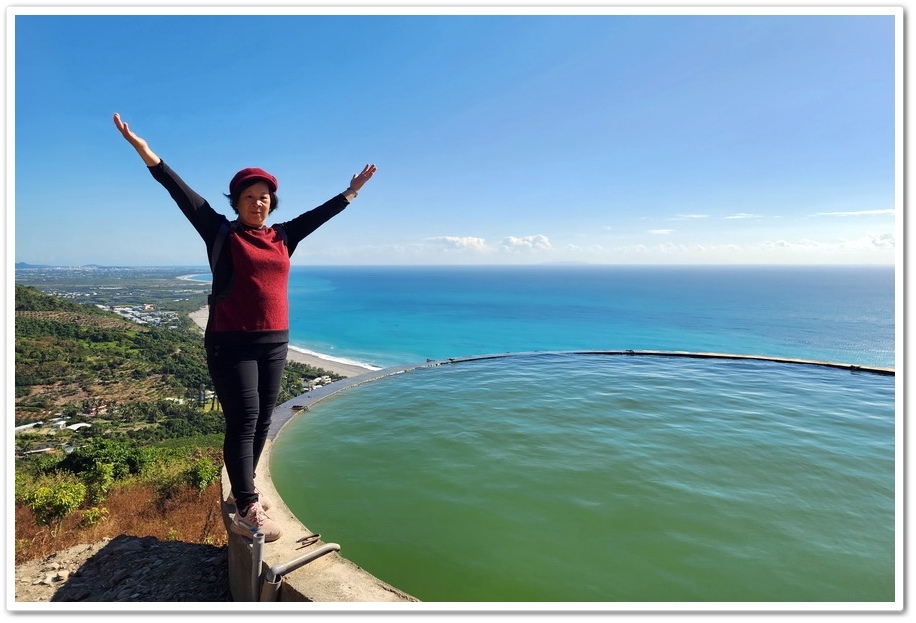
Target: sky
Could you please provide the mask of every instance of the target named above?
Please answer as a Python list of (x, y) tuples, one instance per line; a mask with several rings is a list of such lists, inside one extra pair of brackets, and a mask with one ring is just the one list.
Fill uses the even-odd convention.
[(739, 9), (631, 13), (611, 8), (561, 12), (540, 11), (351, 9), (349, 14), (312, 10), (204, 9), (197, 15), (171, 7), (137, 11), (117, 7), (49, 14), (27, 9), (8, 16), (8, 135), (7, 190), (14, 224), (11, 250), (16, 262), (51, 265), (203, 266), (207, 261), (204, 243), (111, 121), (115, 111), (216, 210), (233, 216), (225, 196), (231, 177), (242, 167), (260, 166), (278, 177), (280, 206), (268, 222), (286, 221), (338, 194), (367, 162), (379, 169), (348, 209), (307, 238), (293, 256), (293, 265), (514, 264), (894, 264), (902, 255), (901, 113), (894, 9), (871, 9), (866, 13), (804, 14), (785, 7), (755, 12)]

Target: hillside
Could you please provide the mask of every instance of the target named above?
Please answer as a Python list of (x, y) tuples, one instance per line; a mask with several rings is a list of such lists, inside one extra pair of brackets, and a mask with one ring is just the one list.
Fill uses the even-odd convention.
[(139, 324), (93, 306), (74, 303), (44, 294), (34, 288), (17, 285), (15, 312), (15, 401), (17, 426), (56, 417), (74, 417), (80, 415), (97, 415), (133, 405), (168, 400), (180, 402), (192, 399), (202, 405), (209, 382), (200, 335), (189, 322), (185, 327), (170, 329)]
[[(97, 306), (75, 303), (17, 283), (15, 293), (15, 398), (16, 426), (43, 423), (15, 431), (15, 557), (17, 566), (86, 543), (96, 543), (126, 535), (171, 546), (179, 542), (187, 544), (175, 556), (221, 556), (226, 537), (220, 518), (220, 479), (223, 415), (212, 393), (200, 329), (187, 318), (169, 327), (140, 324)], [(318, 368), (289, 361), (280, 398), (284, 402), (302, 393), (303, 382), (322, 376), (340, 377)], [(202, 550), (189, 545), (211, 546)], [(40, 589), (34, 598), (42, 600)]]
[[(93, 305), (83, 305), (45, 294), (35, 288), (16, 284), (15, 316), (15, 422), (17, 426), (59, 418), (80, 419), (111, 419), (124, 423), (154, 423), (180, 412), (186, 416), (188, 410), (208, 412), (218, 408), (212, 393), (200, 329), (185, 317), (177, 326), (161, 327), (138, 323)], [(304, 382), (329, 373), (318, 368), (290, 362), (284, 380), (281, 402), (301, 394)]]

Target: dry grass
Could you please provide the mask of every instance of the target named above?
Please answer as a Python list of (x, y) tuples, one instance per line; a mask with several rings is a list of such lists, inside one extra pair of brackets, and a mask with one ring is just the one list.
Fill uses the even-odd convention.
[(24, 505), (17, 504), (15, 511), (15, 565), (37, 559), (79, 544), (89, 544), (120, 535), (143, 537), (152, 536), (162, 540), (176, 540), (184, 542), (225, 546), (228, 538), (221, 517), (221, 485), (217, 481), (201, 492), (191, 489), (180, 490), (158, 508), (158, 498), (154, 487), (144, 484), (113, 490), (102, 507), (108, 509), (108, 518), (94, 526), (84, 528), (79, 525), (82, 514), (78, 511), (65, 518), (54, 534), (49, 526), (38, 526), (30, 509)]

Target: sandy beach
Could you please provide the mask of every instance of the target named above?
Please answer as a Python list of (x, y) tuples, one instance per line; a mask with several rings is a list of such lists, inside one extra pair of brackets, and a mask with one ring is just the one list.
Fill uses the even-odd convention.
[[(288, 361), (294, 361), (312, 366), (336, 373), (342, 376), (347, 377), (356, 376), (370, 371), (373, 369), (357, 365), (346, 364), (301, 352), (294, 349), (290, 348), (288, 355)], [(203, 330), (206, 328), (208, 313), (208, 308), (206, 306), (190, 314), (191, 319)]]

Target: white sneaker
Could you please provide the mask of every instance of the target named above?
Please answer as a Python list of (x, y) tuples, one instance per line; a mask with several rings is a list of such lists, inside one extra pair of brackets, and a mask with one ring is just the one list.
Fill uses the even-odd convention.
[(279, 525), (268, 517), (259, 503), (256, 502), (249, 505), (246, 513), (243, 517), (237, 508), (233, 517), (231, 527), (232, 531), (247, 538), (253, 538), (256, 533), (264, 534), (265, 542), (271, 542), (276, 540), (281, 536), (282, 531)]
[[(262, 507), (265, 511), (270, 509), (272, 505), (269, 499), (263, 494), (255, 487), (254, 491), (258, 496), (258, 501)], [(236, 501), (234, 494), (230, 490), (230, 493), (226, 501), (229, 505), (234, 505)]]

